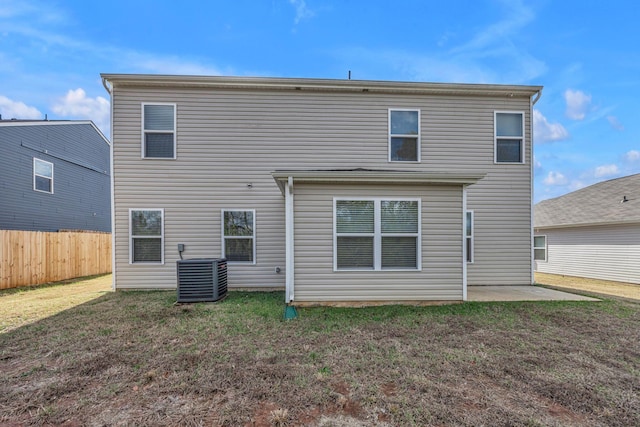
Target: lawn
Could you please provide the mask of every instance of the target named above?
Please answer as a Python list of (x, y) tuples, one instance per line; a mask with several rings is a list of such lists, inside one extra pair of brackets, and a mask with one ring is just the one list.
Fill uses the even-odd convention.
[(283, 293), (230, 293), (227, 299), (217, 304), (176, 305), (174, 292), (107, 292), (85, 303), (0, 334), (0, 425), (90, 425), (367, 426), (426, 425), (499, 426), (627, 426), (640, 424), (640, 304), (622, 300), (591, 302), (472, 303), (436, 307), (303, 308), (295, 320), (283, 321)]

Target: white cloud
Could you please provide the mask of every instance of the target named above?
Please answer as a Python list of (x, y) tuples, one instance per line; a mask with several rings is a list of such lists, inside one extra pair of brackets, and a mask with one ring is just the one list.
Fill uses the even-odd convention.
[(550, 171), (543, 181), (545, 184), (550, 185), (566, 185), (568, 182), (568, 180), (562, 173), (558, 172)]
[[(487, 79), (472, 78), (458, 81), (487, 82), (495, 83), (500, 81), (511, 83), (528, 82), (538, 77), (546, 72), (548, 68), (544, 61), (539, 60), (517, 43), (517, 39), (525, 27), (535, 20), (536, 16), (532, 8), (519, 1), (502, 1), (501, 3), (506, 12), (496, 22), (480, 30), (466, 43), (452, 49), (443, 60), (449, 63), (453, 62), (459, 67), (463, 69), (471, 66), (470, 73), (474, 73), (478, 63), (484, 63), (484, 74), (490, 73), (495, 74), (496, 64), (508, 64), (508, 68), (501, 69), (498, 76), (491, 76)], [(456, 81), (451, 78), (445, 81)], [(429, 69), (428, 60), (426, 65)]]
[(216, 68), (207, 66), (194, 62), (190, 62), (182, 58), (175, 56), (167, 56), (163, 57), (129, 52), (121, 52), (129, 58), (128, 64), (135, 69), (141, 72), (156, 74), (193, 75), (204, 75), (208, 76), (215, 75), (222, 75), (223, 73)]
[(0, 114), (4, 120), (13, 118), (20, 119), (44, 119), (43, 115), (37, 108), (29, 106), (22, 102), (18, 101), (14, 101), (4, 96), (0, 95)]
[(617, 165), (613, 164), (609, 164), (611, 165), (604, 165), (596, 167), (594, 172), (594, 176), (597, 178), (609, 176), (619, 173), (619, 169)]
[(461, 34), (445, 32), (437, 43), (441, 48), (436, 50), (379, 49), (359, 47), (340, 48), (335, 52), (341, 59), (355, 68), (363, 70), (362, 74), (371, 73), (364, 78), (380, 79), (380, 70), (390, 70), (384, 79), (400, 79), (413, 81), (477, 83), (529, 84), (547, 72), (548, 68), (545, 62), (534, 56), (519, 41), (523, 32), (536, 18), (534, 9), (520, 1), (500, 1), (502, 9), (493, 22), (487, 25), (472, 29), (472, 35), (463, 41)]
[(520, 30), (535, 19), (535, 15), (531, 9), (525, 6), (519, 1), (508, 1), (503, 3), (504, 6), (509, 8), (508, 12), (503, 19), (478, 32), (468, 43), (456, 49), (456, 51), (465, 50), (482, 50), (497, 43), (503, 43), (505, 39)]
[(625, 152), (624, 159), (627, 161), (631, 162), (635, 162), (640, 160), (640, 151), (635, 150), (631, 150), (626, 153)]
[(569, 136), (568, 132), (560, 123), (549, 123), (548, 121), (540, 111), (534, 109), (533, 113), (534, 135), (535, 142), (555, 141), (566, 140)]
[[(73, 57), (84, 57), (86, 63), (97, 62), (105, 63), (113, 69), (101, 70), (109, 72), (118, 72), (126, 63), (126, 72), (136, 73), (206, 75), (218, 75), (223, 74), (216, 68), (205, 64), (208, 58), (188, 58), (178, 55), (157, 55), (102, 43), (97, 43), (92, 40), (69, 36), (66, 30), (69, 20), (57, 7), (25, 1), (20, 2), (20, 5), (3, 6), (3, 0), (0, 0), (0, 32), (7, 34), (11, 34), (21, 37), (23, 45), (30, 46), (29, 54), (36, 56), (39, 49), (51, 53), (55, 52), (62, 57), (73, 51)], [(310, 13), (302, 1), (302, 13)], [(5, 65), (5, 58), (1, 58), (0, 67)], [(16, 63), (13, 68), (18, 68)]]
[(43, 22), (65, 22), (67, 19), (65, 15), (61, 12), (59, 8), (50, 5), (46, 3), (36, 3), (24, 0), (17, 2), (10, 2), (0, 1), (0, 18), (7, 18), (14, 19), (21, 17), (26, 17), (31, 21), (35, 20), (40, 23)]
[(66, 117), (70, 117), (74, 119), (88, 119), (93, 121), (105, 134), (109, 134), (109, 129), (110, 105), (108, 100), (100, 96), (93, 98), (87, 97), (86, 92), (81, 88), (74, 90), (69, 90), (65, 96), (59, 99), (58, 103), (51, 108), (57, 114)]
[(295, 7), (296, 11), (296, 15), (294, 19), (294, 24), (298, 24), (301, 20), (313, 17), (315, 13), (307, 7), (305, 0), (289, 0), (289, 3)]
[(568, 118), (575, 120), (583, 120), (588, 112), (591, 102), (591, 95), (588, 95), (581, 91), (577, 90), (576, 91), (569, 89), (567, 89), (564, 94), (565, 101), (567, 106), (566, 109), (566, 114)]
[(624, 130), (624, 127), (620, 121), (614, 116), (610, 115), (611, 116), (607, 116), (607, 119), (612, 128), (616, 130), (620, 131)]

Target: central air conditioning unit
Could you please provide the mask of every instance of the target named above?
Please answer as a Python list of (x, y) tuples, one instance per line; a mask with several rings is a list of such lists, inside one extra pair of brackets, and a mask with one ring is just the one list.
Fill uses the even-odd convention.
[(177, 303), (220, 301), (227, 293), (227, 263), (226, 259), (201, 258), (202, 259), (186, 259), (177, 261)]

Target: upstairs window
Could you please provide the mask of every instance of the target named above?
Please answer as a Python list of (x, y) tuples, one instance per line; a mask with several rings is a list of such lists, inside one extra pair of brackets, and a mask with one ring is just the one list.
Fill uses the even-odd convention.
[(33, 161), (33, 187), (35, 191), (43, 192), (53, 194), (53, 163), (48, 162), (40, 159), (34, 158)]
[(335, 214), (334, 263), (336, 270), (416, 270), (420, 268), (420, 200), (394, 200), (374, 199), (372, 200), (335, 200)]
[(130, 263), (164, 263), (164, 258), (163, 254), (164, 230), (163, 217), (164, 211), (161, 209), (130, 209)]
[(389, 109), (389, 161), (398, 162), (418, 162), (420, 158), (420, 110)]
[(142, 158), (154, 158), (175, 159), (176, 155), (175, 133), (176, 123), (176, 104), (142, 104), (143, 124)]
[(255, 264), (255, 210), (225, 210), (222, 212), (223, 244), (222, 252), (224, 257), (230, 262), (242, 262)]
[(495, 112), (495, 120), (494, 124), (495, 132), (495, 163), (524, 163), (524, 114), (521, 112)]
[(534, 260), (539, 261), (547, 261), (547, 249), (546, 238), (545, 234), (540, 236), (534, 236)]

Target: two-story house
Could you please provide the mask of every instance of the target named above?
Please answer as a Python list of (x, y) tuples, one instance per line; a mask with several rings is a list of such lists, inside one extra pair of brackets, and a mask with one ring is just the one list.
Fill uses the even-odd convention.
[(542, 91), (540, 86), (417, 83), (341, 80), (102, 74), (103, 82), (111, 95), (112, 109), (114, 232), (114, 285), (116, 289), (175, 289), (179, 244), (186, 258), (219, 257), (227, 258), (229, 287), (285, 288), (287, 302), (300, 304), (333, 301), (369, 302), (466, 300), (467, 285), (523, 285), (532, 284), (532, 107)]
[(38, 231), (81, 230), (111, 232), (110, 143), (92, 121), (15, 120), (0, 120), (0, 229)]

